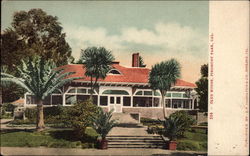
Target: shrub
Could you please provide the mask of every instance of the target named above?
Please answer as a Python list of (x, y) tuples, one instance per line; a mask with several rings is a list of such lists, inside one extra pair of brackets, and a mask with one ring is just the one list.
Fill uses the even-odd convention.
[(164, 129), (163, 134), (164, 136), (168, 137), (170, 141), (175, 140), (180, 136), (181, 136), (181, 132), (182, 126), (179, 121), (179, 119), (172, 116), (168, 117), (170, 118), (165, 118), (165, 120), (163, 122)]
[(143, 116), (140, 120), (143, 125), (158, 125), (162, 124), (162, 122), (156, 119), (147, 118), (143, 118)]
[(101, 137), (102, 139), (106, 139), (107, 134), (108, 134), (113, 127), (116, 126), (116, 120), (111, 120), (112, 116), (112, 111), (106, 112), (105, 112), (101, 109), (99, 109), (97, 115), (92, 117), (93, 124), (92, 126)]
[(10, 103), (4, 103), (2, 106), (2, 115), (3, 115), (7, 112), (11, 112), (11, 116), (12, 114), (13, 116), (14, 110), (17, 106), (14, 105)]
[(176, 124), (181, 125), (181, 127), (179, 131), (181, 136), (183, 136), (184, 132), (190, 128), (190, 126), (194, 124), (195, 122), (195, 120), (185, 111), (178, 111), (174, 113), (169, 116), (169, 118), (173, 118), (178, 119), (178, 123)]
[[(70, 125), (69, 121), (66, 118), (66, 110), (69, 109), (62, 106), (53, 106), (51, 107), (44, 107), (44, 119), (46, 124), (53, 124), (61, 126), (65, 127), (67, 125), (71, 126)], [(26, 118), (31, 122), (36, 123), (37, 113), (37, 108), (35, 107), (31, 108), (26, 108), (25, 113)], [(65, 126), (62, 125), (62, 122), (65, 125)]]
[(66, 109), (65, 118), (67, 120), (70, 122), (78, 138), (83, 138), (87, 135), (85, 135), (85, 131), (87, 127), (92, 125), (92, 118), (97, 115), (98, 108), (97, 106), (93, 104), (91, 100), (87, 100), (84, 102), (80, 102), (71, 107), (68, 107), (68, 109)]
[(200, 126), (208, 126), (208, 123), (207, 122), (203, 122), (198, 125)]
[(199, 142), (188, 140), (180, 140), (182, 141), (178, 141), (177, 148), (177, 150), (190, 150), (195, 151), (200, 150), (201, 147), (200, 146)]

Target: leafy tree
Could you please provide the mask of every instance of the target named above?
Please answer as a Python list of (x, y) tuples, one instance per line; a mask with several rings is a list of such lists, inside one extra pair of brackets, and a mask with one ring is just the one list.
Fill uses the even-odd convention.
[(139, 67), (146, 67), (146, 64), (145, 66), (144, 61), (142, 57), (140, 55), (139, 57)]
[(199, 97), (199, 110), (202, 112), (207, 112), (208, 110), (208, 64), (205, 64), (201, 66), (201, 78), (196, 82), (197, 88), (195, 89)]
[[(111, 65), (114, 59), (114, 57), (111, 52), (111, 51), (106, 50), (104, 47), (89, 47), (88, 49), (82, 50), (81, 55), (79, 62), (83, 63), (84, 65), (83, 69), (84, 68), (86, 69), (85, 76), (86, 76), (90, 77), (91, 81), (91, 90), (94, 90), (96, 86), (97, 88), (97, 83), (98, 79), (104, 79), (106, 76), (107, 72), (111, 69)], [(91, 95), (91, 99), (92, 99), (93, 93), (92, 91)]]
[(32, 9), (27, 12), (23, 11), (15, 12), (13, 16), (12, 27), (6, 29), (1, 36), (2, 42), (1, 47), (2, 63), (10, 66), (22, 64), (20, 60), (27, 58), (29, 56), (38, 55), (47, 60), (52, 58), (57, 66), (66, 64), (72, 59), (71, 54), (71, 49), (69, 45), (65, 40), (66, 34), (62, 32), (62, 28), (61, 24), (56, 16), (49, 15), (41, 9)]
[(75, 79), (80, 79), (76, 77), (74, 78), (66, 78), (70, 75), (74, 73), (70, 72), (64, 72), (63, 69), (55, 69), (55, 65), (53, 61), (46, 61), (40, 57), (34, 57), (33, 59), (29, 59), (27, 62), (23, 61), (22, 66), (17, 68), (17, 69), (19, 73), (20, 77), (16, 77), (12, 75), (5, 73), (1, 73), (1, 81), (6, 82), (11, 82), (16, 84), (24, 88), (25, 90), (33, 95), (37, 104), (37, 131), (41, 131), (45, 128), (44, 122), (43, 105), (44, 99), (58, 88), (71, 81)]
[[(35, 55), (43, 56), (41, 57), (46, 60), (53, 59), (53, 60), (57, 66), (66, 64), (73, 61), (73, 57), (71, 55), (71, 49), (65, 39), (66, 34), (62, 32), (62, 27), (56, 16), (49, 15), (41, 9), (32, 9), (28, 11), (23, 11), (15, 12), (13, 16), (13, 20), (10, 27), (4, 30), (1, 34), (1, 65), (6, 65), (13, 75), (18, 77), (19, 76), (15, 69), (17, 66), (21, 65), (21, 61)], [(2, 88), (4, 92), (3, 98), (3, 102), (11, 102), (19, 98), (24, 93), (14, 84), (10, 85), (12, 86)]]
[(164, 98), (168, 90), (169, 91), (171, 87), (171, 86), (175, 84), (177, 80), (180, 76), (180, 65), (178, 61), (174, 59), (170, 59), (170, 60), (159, 63), (153, 66), (151, 71), (150, 73), (149, 82), (152, 88), (155, 90), (159, 89), (161, 93), (162, 97), (161, 104), (163, 107), (163, 113), (164, 117), (166, 117), (165, 106), (164, 102)]
[(92, 125), (93, 121), (92, 120), (93, 117), (97, 115), (98, 107), (92, 103), (92, 102), (90, 99), (83, 102), (82, 101), (73, 105), (73, 106), (68, 108), (66, 111), (67, 116), (66, 118), (72, 125), (77, 137), (84, 138), (85, 136), (85, 131), (87, 127)]

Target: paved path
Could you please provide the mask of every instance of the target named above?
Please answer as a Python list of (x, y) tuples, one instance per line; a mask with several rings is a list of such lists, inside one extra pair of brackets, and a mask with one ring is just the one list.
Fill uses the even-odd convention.
[(159, 155), (164, 156), (162, 155), (181, 156), (186, 156), (197, 155), (201, 156), (202, 152), (195, 152), (191, 151), (187, 152), (177, 151), (172, 151), (161, 149), (111, 149), (104, 150), (92, 149), (75, 149), (55, 148), (46, 148), (42, 147), (38, 148), (31, 148), (11, 147), (1, 147), (1, 154), (4, 155), (144, 155), (142, 156), (149, 155)]

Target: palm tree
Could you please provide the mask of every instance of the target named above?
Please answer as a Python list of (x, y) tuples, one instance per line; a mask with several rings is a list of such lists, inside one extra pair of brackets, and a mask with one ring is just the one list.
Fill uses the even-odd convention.
[[(80, 58), (79, 62), (81, 62), (84, 64), (84, 68), (86, 68), (85, 76), (89, 76), (91, 80), (91, 90), (92, 90), (91, 94), (90, 99), (92, 99), (93, 95), (94, 88), (97, 86), (97, 82), (99, 78), (103, 79), (107, 76), (106, 75), (111, 68), (111, 66), (110, 66), (114, 60), (114, 56), (112, 55), (111, 51), (106, 50), (104, 47), (90, 47), (84, 50), (84, 51), (82, 50), (81, 58)], [(93, 84), (93, 79), (95, 79), (94, 82)]]
[(177, 60), (173, 59), (171, 59), (167, 61), (164, 61), (153, 66), (151, 71), (150, 74), (149, 82), (151, 86), (154, 90), (160, 90), (162, 97), (161, 104), (163, 107), (163, 114), (166, 119), (165, 105), (164, 102), (164, 98), (168, 90), (169, 91), (171, 87), (171, 86), (175, 84), (177, 80), (180, 76), (180, 65)]
[(36, 127), (37, 131), (42, 131), (45, 127), (44, 122), (43, 107), (43, 103), (44, 99), (54, 91), (65, 84), (75, 79), (79, 79), (81, 77), (68, 78), (69, 75), (73, 74), (73, 72), (63, 72), (63, 69), (54, 69), (56, 68), (55, 64), (51, 61), (46, 61), (40, 57), (35, 56), (37, 57), (31, 58), (26, 61), (22, 61), (22, 65), (19, 67), (17, 67), (20, 77), (15, 77), (10, 74), (4, 73), (1, 72), (1, 81), (4, 82), (11, 82), (16, 84), (20, 86), (26, 90), (28, 92), (33, 95), (37, 104), (37, 125)]
[(101, 137), (102, 138), (101, 143), (101, 147), (99, 148), (106, 149), (107, 147), (107, 142), (106, 137), (113, 127), (115, 127), (117, 123), (116, 124), (116, 120), (112, 119), (112, 112), (114, 111), (104, 112), (102, 108), (100, 108), (98, 112), (97, 116), (92, 116), (93, 124), (92, 126)]

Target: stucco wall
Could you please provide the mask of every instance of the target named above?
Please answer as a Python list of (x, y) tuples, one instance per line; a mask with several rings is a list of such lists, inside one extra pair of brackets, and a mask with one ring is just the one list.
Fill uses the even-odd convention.
[[(140, 113), (140, 117), (156, 119), (163, 119), (163, 109), (161, 108), (142, 108), (144, 107), (136, 108), (127, 108), (123, 107), (123, 113)], [(198, 121), (197, 118), (197, 111), (191, 110), (185, 110), (195, 119), (196, 119), (198, 124), (203, 122), (207, 122), (207, 115), (204, 113), (199, 113), (198, 111)], [(167, 117), (171, 114), (179, 110), (175, 109), (177, 110), (172, 110), (166, 109), (166, 113)]]

